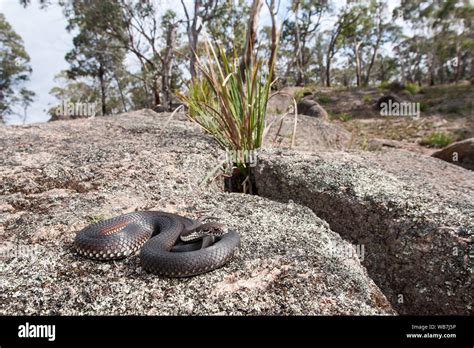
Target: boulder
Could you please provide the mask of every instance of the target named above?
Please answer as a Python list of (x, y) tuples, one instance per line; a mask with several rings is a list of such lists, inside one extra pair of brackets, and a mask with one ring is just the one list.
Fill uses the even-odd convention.
[(389, 103), (393, 104), (396, 103), (400, 103), (401, 101), (401, 99), (399, 97), (392, 94), (388, 94), (390, 95), (385, 95), (379, 98), (374, 105), (375, 110), (380, 111), (381, 111), (382, 107), (384, 104), (389, 105)]
[(377, 151), (388, 148), (393, 149), (401, 149), (410, 151), (426, 155), (431, 155), (434, 151), (433, 149), (420, 145), (420, 144), (407, 141), (401, 141), (392, 139), (376, 138), (371, 138), (368, 142), (368, 151)]
[(390, 83), (388, 87), (389, 90), (395, 93), (398, 93), (404, 90), (405, 89), (405, 85), (398, 81), (394, 81)]
[(374, 152), (320, 152), (316, 154), (277, 149), (260, 152), (254, 175), (259, 195), (283, 202), (293, 202), (309, 207), (320, 217), (329, 223), (332, 229), (355, 245), (364, 245), (368, 254), (363, 263), (372, 277), (398, 312), (405, 314), (427, 314), (472, 315), (474, 288), (472, 280), (470, 253), (474, 228), (474, 173), (434, 158), (400, 150)]
[(298, 114), (301, 114), (314, 117), (323, 118), (327, 120), (329, 119), (328, 115), (325, 109), (321, 106), (314, 100), (310, 98), (312, 97), (305, 97), (298, 102), (297, 106)]
[(444, 148), (440, 150), (433, 153), (432, 156), (454, 164), (458, 165), (467, 169), (474, 170), (474, 138), (470, 138), (462, 141), (455, 142)]
[(267, 113), (283, 114), (290, 110), (290, 109), (294, 109), (294, 100), (293, 96), (294, 96), (298, 89), (297, 87), (291, 87), (287, 86), (280, 89), (275, 93), (271, 97), (268, 101), (267, 108)]
[[(352, 134), (339, 124), (322, 119), (304, 115), (298, 115), (294, 148), (301, 151), (339, 150), (351, 148), (352, 138)], [(293, 115), (289, 115), (283, 119), (283, 122), (280, 128), (280, 122), (281, 116), (271, 115), (268, 118), (270, 122), (275, 119), (275, 121), (269, 130), (264, 143), (265, 146), (290, 147), (292, 135), (294, 130), (294, 119)]]
[[(308, 208), (294, 203), (282, 203), (255, 196), (223, 193), (222, 181), (218, 180), (209, 185), (199, 185), (221, 159), (222, 153), (215, 142), (192, 123), (169, 118), (169, 114), (156, 114), (149, 109), (108, 118), (83, 119), (25, 126), (0, 126), (2, 184), (0, 188), (0, 226), (2, 242), (1, 315), (113, 315), (283, 314), (352, 315), (395, 314), (393, 309), (360, 262), (365, 254), (336, 234)], [(169, 279), (147, 274), (140, 266), (138, 255), (116, 262), (96, 262), (76, 256), (71, 249), (76, 232), (93, 222), (136, 210), (163, 210), (193, 217), (212, 216), (241, 233), (242, 245), (239, 256), (218, 270), (187, 279)]]

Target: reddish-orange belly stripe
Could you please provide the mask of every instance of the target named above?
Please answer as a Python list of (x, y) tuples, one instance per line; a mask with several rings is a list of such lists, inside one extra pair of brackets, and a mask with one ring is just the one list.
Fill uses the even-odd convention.
[(117, 232), (121, 230), (127, 225), (131, 222), (123, 221), (110, 226), (107, 226), (101, 229), (100, 232), (101, 235), (110, 235)]

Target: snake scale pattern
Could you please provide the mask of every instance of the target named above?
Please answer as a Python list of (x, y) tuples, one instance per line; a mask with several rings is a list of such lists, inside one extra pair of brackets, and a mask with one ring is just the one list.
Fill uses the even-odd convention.
[[(93, 224), (81, 230), (76, 236), (73, 247), (78, 254), (94, 260), (113, 260), (125, 258), (140, 250), (140, 259), (143, 268), (150, 273), (170, 277), (187, 277), (211, 271), (224, 265), (237, 253), (240, 246), (240, 237), (238, 233), (232, 230), (220, 235), (210, 235), (204, 232), (196, 233), (219, 224), (207, 223), (207, 224), (171, 213), (156, 211), (142, 211), (129, 213)], [(193, 233), (199, 237), (192, 237)]]

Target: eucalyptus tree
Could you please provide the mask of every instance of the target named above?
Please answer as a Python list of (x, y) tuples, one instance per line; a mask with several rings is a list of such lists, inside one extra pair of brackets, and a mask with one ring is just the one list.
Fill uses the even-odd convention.
[[(50, 95), (54, 96), (61, 105), (66, 102), (69, 103), (75, 103), (98, 100), (100, 97), (100, 89), (97, 80), (90, 82), (85, 79), (75, 80), (70, 80), (69, 73), (67, 70), (63, 70), (54, 76), (54, 85), (49, 92)], [(48, 110), (48, 114), (51, 116), (51, 120), (59, 119), (60, 114), (57, 111), (59, 105), (54, 105)]]
[[(115, 2), (110, 0), (105, 0), (101, 1), (69, 1), (64, 4), (64, 12), (68, 20), (67, 31), (78, 33), (73, 38), (73, 49), (67, 53), (65, 58), (70, 64), (68, 71), (68, 77), (74, 80), (81, 77), (88, 78), (97, 79), (100, 91), (101, 111), (103, 116), (111, 112), (110, 108), (108, 104), (108, 95), (113, 93), (118, 88), (120, 93), (123, 95), (123, 87), (117, 79), (118, 75), (117, 71), (123, 68), (126, 51), (120, 45), (117, 39), (109, 36), (98, 24), (106, 16), (110, 16), (111, 13), (117, 13), (118, 8)], [(122, 109), (126, 109), (125, 100), (122, 100)]]
[(323, 0), (291, 0), (289, 7), (290, 14), (283, 24), (282, 29), (282, 35), (281, 39), (283, 50), (287, 56), (292, 57), (287, 64), (287, 72), (285, 75), (290, 75), (291, 69), (295, 67), (295, 72), (294, 81), (296, 85), (302, 85), (308, 83), (307, 72), (307, 68), (313, 57), (312, 50), (310, 46), (317, 31), (320, 25), (322, 16), (328, 7), (328, 2)]
[[(458, 1), (450, 0), (445, 0), (439, 7), (435, 13), (435, 20), (433, 26), (437, 28), (441, 28), (441, 34), (443, 39), (438, 41), (440, 44), (437, 51), (443, 62), (449, 61), (452, 64), (444, 64), (445, 70), (449, 75), (452, 75), (452, 80), (457, 83), (464, 73), (470, 77), (474, 81), (474, 4), (466, 0)], [(466, 74), (469, 69), (471, 74)], [(449, 65), (451, 65), (451, 69), (449, 69)]]
[(249, 1), (239, 0), (237, 1), (224, 1), (218, 5), (214, 11), (215, 15), (211, 19), (206, 22), (206, 30), (211, 40), (218, 43), (223, 46), (227, 54), (230, 56), (234, 54), (238, 55), (244, 50), (246, 42), (247, 19), (250, 14), (250, 6)]
[(420, 43), (418, 47), (421, 67), (429, 77), (429, 84), (432, 85), (446, 78), (446, 75), (452, 75), (451, 79), (457, 81), (461, 76), (463, 71), (467, 71), (467, 66), (470, 62), (472, 71), (474, 69), (472, 59), (474, 37), (472, 27), (474, 16), (474, 9), (472, 3), (467, 0), (402, 0), (399, 8), (396, 9), (410, 26), (414, 33), (413, 37), (417, 37)]
[(173, 57), (177, 39), (177, 29), (180, 22), (177, 19), (177, 14), (169, 9), (162, 17), (161, 22), (164, 34), (164, 48), (161, 55), (162, 71), (162, 84), (161, 82), (163, 97), (162, 104), (163, 110), (167, 110), (171, 109), (172, 93), (171, 89), (172, 87)]
[(334, 24), (328, 33), (328, 42), (326, 50), (326, 62), (325, 66), (326, 72), (326, 86), (329, 87), (331, 86), (331, 64), (334, 57), (337, 52), (343, 47), (344, 41), (344, 37), (345, 33), (350, 32), (352, 26), (356, 24), (359, 19), (362, 13), (359, 11), (354, 12), (350, 6), (347, 6), (340, 10), (336, 20)]
[(401, 28), (394, 23), (394, 18), (388, 14), (388, 7), (386, 3), (375, 1), (371, 1), (368, 11), (369, 21), (372, 23), (369, 25), (370, 29), (366, 38), (366, 51), (365, 49), (366, 63), (365, 74), (363, 84), (368, 85), (370, 81), (372, 70), (376, 61), (377, 57), (383, 57), (379, 53), (384, 44), (391, 42), (395, 44), (396, 40), (401, 34)]
[(186, 32), (188, 37), (189, 51), (189, 71), (193, 80), (197, 74), (197, 56), (196, 58), (200, 34), (206, 23), (217, 17), (220, 13), (218, 9), (219, 0), (193, 0), (192, 12), (189, 5), (186, 0), (180, 0), (186, 17), (185, 25), (186, 23)]
[(386, 3), (380, 2), (375, 0), (371, 0), (370, 2), (357, 5), (351, 8), (352, 13), (357, 15), (358, 20), (351, 23), (342, 30), (341, 35), (345, 45), (348, 49), (347, 54), (353, 63), (354, 67), (357, 86), (368, 85), (370, 80), (371, 73), (378, 53), (383, 44), (391, 40), (392, 42), (396, 39), (394, 34), (399, 33), (399, 28), (393, 24), (387, 10)]
[(30, 58), (24, 47), (23, 39), (17, 34), (6, 20), (5, 16), (0, 13), (0, 122), (5, 122), (7, 117), (13, 113), (14, 106), (19, 105), (26, 109), (31, 103), (34, 96), (34, 92), (30, 91), (23, 86), (29, 80), (32, 70), (30, 64)]
[(100, 24), (103, 31), (119, 42), (126, 51), (136, 57), (140, 65), (140, 73), (133, 75), (142, 81), (145, 94), (152, 94), (153, 104), (148, 107), (164, 109), (170, 108), (170, 92), (171, 88), (169, 74), (170, 66), (172, 70), (178, 38), (177, 27), (181, 22), (171, 10), (160, 16), (160, 2), (151, 0), (134, 1), (124, 0), (118, 0), (114, 2), (118, 9), (116, 14), (110, 14), (104, 17)]

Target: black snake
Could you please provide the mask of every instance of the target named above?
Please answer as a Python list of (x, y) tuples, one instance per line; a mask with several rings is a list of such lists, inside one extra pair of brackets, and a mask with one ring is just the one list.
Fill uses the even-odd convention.
[(146, 271), (156, 274), (171, 277), (187, 277), (207, 272), (222, 266), (230, 260), (238, 250), (240, 243), (240, 235), (232, 230), (225, 233), (214, 233), (223, 226), (216, 223), (204, 223), (170, 213), (155, 211), (142, 211), (129, 213), (93, 224), (81, 230), (76, 236), (74, 243), (74, 248), (78, 254), (97, 260), (112, 260), (125, 258), (133, 254), (140, 249), (140, 258), (142, 266)]

